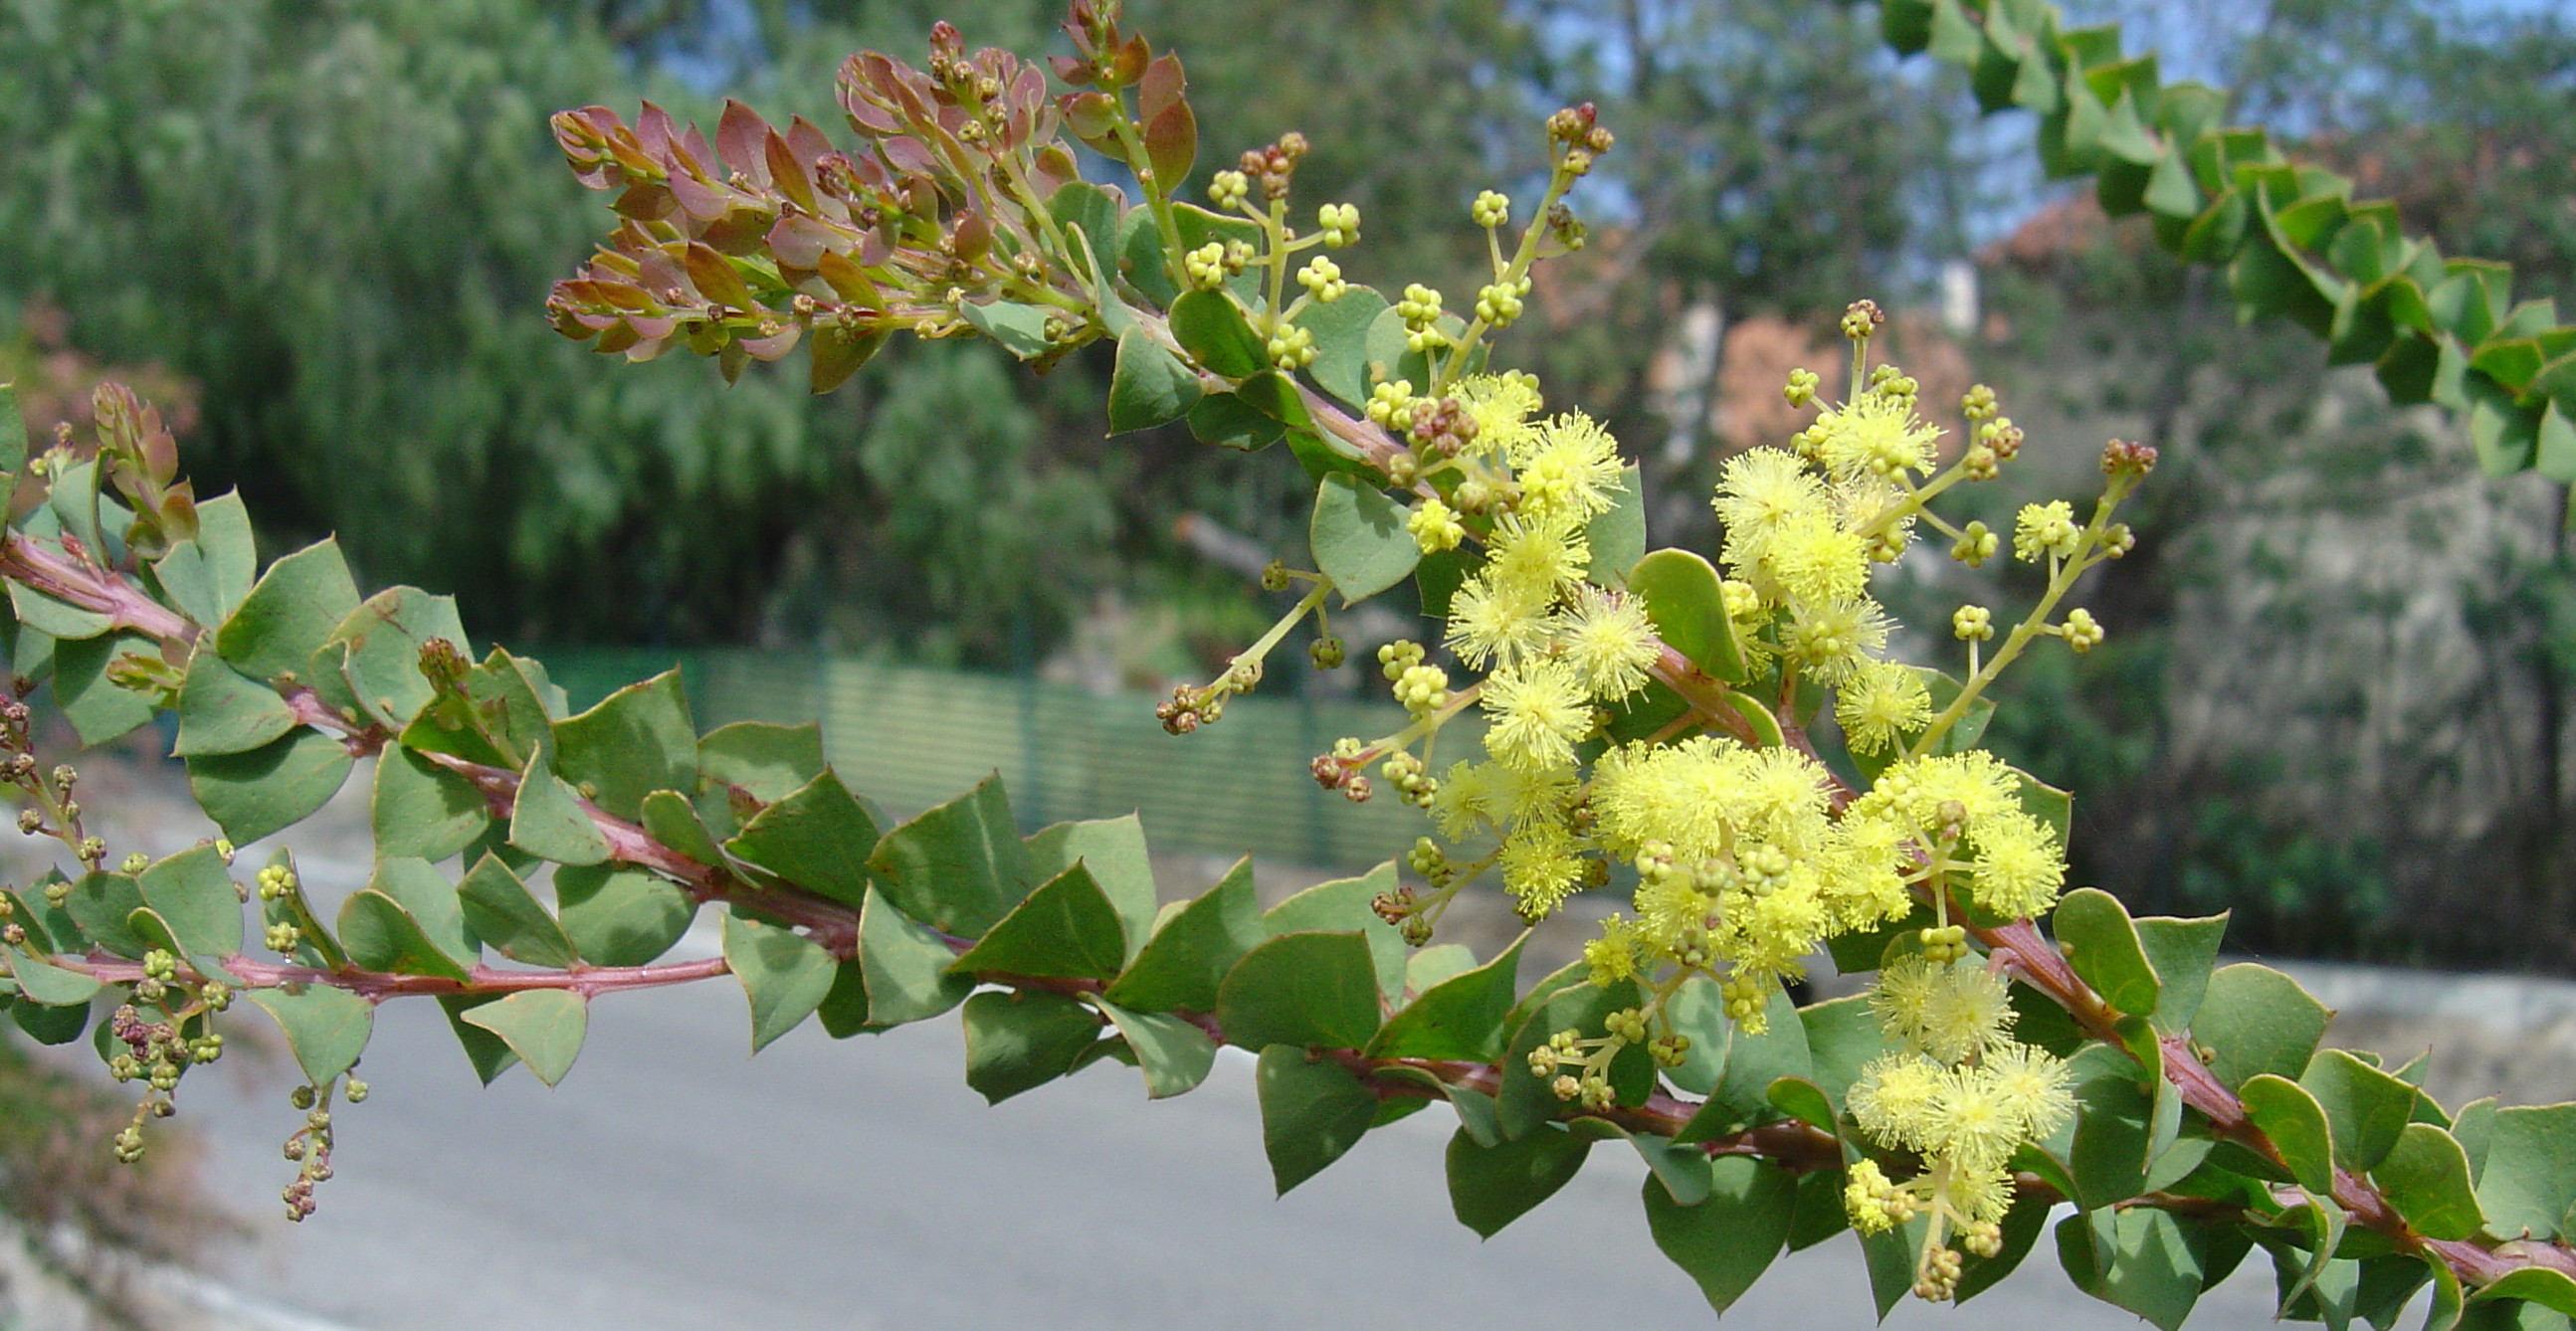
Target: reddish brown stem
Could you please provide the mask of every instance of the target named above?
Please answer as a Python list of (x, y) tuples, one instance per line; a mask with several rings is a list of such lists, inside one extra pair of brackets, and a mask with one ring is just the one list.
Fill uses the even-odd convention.
[(198, 627), (183, 616), (161, 604), (116, 572), (74, 558), (59, 547), (50, 547), (22, 533), (12, 531), (0, 538), (0, 574), (76, 607), (107, 616), (113, 627), (141, 632), (171, 644), (184, 645), (193, 639)]
[[(2400, 1251), (2427, 1253), (2443, 1261), (2465, 1284), (2482, 1287), (2523, 1266), (2544, 1265), (2576, 1277), (2576, 1252), (2561, 1241), (2512, 1240), (2489, 1246), (2480, 1242), (2434, 1240), (2416, 1233), (2368, 1180), (2338, 1167), (2331, 1180), (2330, 1199), (2348, 1213), (2351, 1221), (2388, 1238)], [(2128, 1047), (2116, 1025), (2121, 1016), (2076, 975), (2061, 951), (2041, 936), (2034, 923), (2024, 920), (1999, 927), (1969, 927), (1992, 951), (2008, 951), (2018, 976), (2065, 1009), (2087, 1035), (2124, 1052)], [(2284, 1163), (2277, 1147), (2249, 1118), (2241, 1100), (2212, 1072), (2184, 1038), (2164, 1035), (2159, 1040), (2163, 1076), (2174, 1084), (2186, 1105), (2207, 1117), (2215, 1133), (2277, 1164)]]

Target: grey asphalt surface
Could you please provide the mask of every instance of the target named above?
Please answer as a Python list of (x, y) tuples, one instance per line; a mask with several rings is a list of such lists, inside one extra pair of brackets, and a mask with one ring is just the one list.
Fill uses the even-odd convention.
[[(265, 1303), (352, 1329), (1048, 1327), (1052, 1329), (1376, 1325), (1491, 1331), (1604, 1318), (1632, 1328), (1715, 1324), (1694, 1286), (1650, 1245), (1637, 1196), (1642, 1167), (1610, 1143), (1566, 1190), (1487, 1243), (1450, 1217), (1440, 1170), (1450, 1116), (1436, 1107), (1371, 1135), (1351, 1155), (1282, 1200), (1271, 1196), (1248, 1060), (1227, 1057), (1198, 1092), (1148, 1105), (1134, 1071), (1110, 1063), (992, 1108), (964, 1086), (953, 1020), (836, 1044), (810, 1025), (751, 1060), (741, 996), (729, 983), (602, 1000), (580, 1063), (554, 1092), (518, 1070), (480, 1089), (433, 1005), (385, 1007), (369, 1057), (370, 1100), (339, 1112), (338, 1176), (320, 1191), (321, 1212), (300, 1227), (270, 1216), (266, 1202), (293, 1174), (275, 1147), (300, 1117), (284, 1103), (286, 1071), (190, 1083), (186, 1116), (213, 1140), (209, 1180), (220, 1194), (259, 1209), (257, 1243), (220, 1274)], [(1724, 1321), (1740, 1327), (1868, 1327), (1873, 1315), (1857, 1251), (1848, 1236), (1778, 1263)], [(2072, 1289), (2045, 1240), (2021, 1273), (1962, 1312), (1902, 1304), (1893, 1326), (1977, 1325), (2073, 1331), (2141, 1323)], [(2195, 1327), (2250, 1328), (2269, 1323), (2269, 1265), (2258, 1259), (2203, 1301)]]

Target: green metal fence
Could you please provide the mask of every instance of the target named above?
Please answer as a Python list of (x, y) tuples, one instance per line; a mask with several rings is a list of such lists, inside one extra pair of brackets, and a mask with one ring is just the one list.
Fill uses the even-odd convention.
[(747, 720), (821, 723), (828, 754), (845, 780), (892, 811), (905, 815), (947, 800), (998, 770), (1024, 831), (1058, 820), (1139, 814), (1152, 845), (1329, 867), (1359, 867), (1397, 856), (1427, 829), (1422, 815), (1394, 798), (1381, 781), (1378, 798), (1358, 806), (1312, 782), (1307, 764), (1340, 736), (1383, 736), (1405, 723), (1394, 705), (1257, 695), (1229, 701), (1222, 721), (1183, 738), (1164, 734), (1152, 715), (1156, 697), (1135, 693), (1104, 695), (1036, 679), (938, 670), (799, 653), (730, 649), (676, 651), (572, 649), (538, 653), (578, 710), (618, 687), (677, 666), (700, 728)]

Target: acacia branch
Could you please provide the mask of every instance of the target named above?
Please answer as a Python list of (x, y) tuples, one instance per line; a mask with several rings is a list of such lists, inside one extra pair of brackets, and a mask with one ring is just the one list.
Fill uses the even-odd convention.
[[(2463, 1283), (2483, 1287), (2524, 1266), (2545, 1266), (2576, 1278), (2576, 1251), (2563, 1240), (2438, 1240), (2416, 1233), (2370, 1181), (2338, 1166), (2334, 1169), (2329, 1196), (2353, 1221), (2387, 1238), (2399, 1251), (2428, 1254), (2441, 1260)], [(2087, 1036), (2137, 1057), (2116, 1027), (2122, 1015), (2085, 984), (2055, 945), (2042, 937), (2034, 923), (2023, 920), (2000, 926), (1967, 926), (1992, 952), (2009, 955), (2013, 968), (2023, 981), (2064, 1008)], [(2273, 1164), (2287, 1166), (2276, 1144), (2251, 1121), (2240, 1098), (2213, 1073), (2184, 1038), (2159, 1036), (2161, 1075), (2175, 1086), (2185, 1104), (2204, 1115), (2220, 1138), (2237, 1143)]]

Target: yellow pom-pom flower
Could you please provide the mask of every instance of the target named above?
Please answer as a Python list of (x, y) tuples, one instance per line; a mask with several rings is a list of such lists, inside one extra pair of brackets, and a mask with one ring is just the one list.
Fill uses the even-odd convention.
[(1520, 372), (1469, 376), (1451, 387), (1448, 393), (1457, 399), (1476, 428), (1466, 451), (1474, 456), (1503, 455), (1526, 440), (1534, 431), (1528, 419), (1543, 407), (1536, 377)]
[(2015, 526), (2014, 551), (2016, 558), (2026, 562), (2038, 562), (2047, 557), (2071, 558), (2081, 549), (2083, 529), (2075, 522), (2071, 506), (2064, 500), (2027, 504), (2018, 512)]
[(1972, 961), (1955, 964), (1933, 962), (1918, 955), (1899, 958), (1885, 967), (1870, 1002), (1888, 1036), (1942, 1064), (1959, 1063), (2002, 1041), (2014, 1018), (2003, 982)]
[(1774, 533), (1785, 523), (1804, 517), (1831, 517), (1829, 498), (1822, 481), (1794, 453), (1774, 448), (1755, 448), (1738, 455), (1725, 464), (1713, 504), (1725, 530), (1724, 560), (1738, 572), (1760, 562)]
[(1607, 701), (1623, 699), (1644, 685), (1648, 670), (1660, 656), (1660, 645), (1641, 601), (1586, 584), (1578, 587), (1556, 637), (1557, 653), (1570, 664), (1591, 696)]
[(1452, 595), (1445, 644), (1471, 669), (1506, 666), (1544, 650), (1558, 625), (1546, 596), (1530, 594), (1525, 588), (1498, 583), (1481, 573), (1467, 581)]
[(1498, 859), (1505, 890), (1514, 897), (1524, 918), (1535, 920), (1553, 912), (1581, 883), (1583, 863), (1572, 851), (1570, 837), (1559, 824), (1535, 821), (1515, 830), (1503, 843)]
[(2012, 808), (1976, 822), (1971, 838), (1978, 855), (1971, 869), (1971, 893), (1980, 904), (2010, 919), (2041, 916), (2055, 904), (2063, 885), (2065, 865), (2054, 829), (2023, 811)]
[(1522, 493), (1521, 511), (1532, 514), (1586, 519), (1610, 509), (1625, 486), (1624, 468), (1613, 437), (1590, 417), (1578, 412), (1560, 415), (1520, 435), (1507, 454)]
[(1564, 514), (1530, 515), (1507, 512), (1496, 523), (1483, 576), (1496, 586), (1544, 606), (1582, 581), (1589, 567), (1589, 551), (1579, 522)]
[(1913, 398), (1866, 391), (1851, 405), (1825, 410), (1810, 429), (1822, 463), (1837, 476), (1867, 475), (1886, 477), (1929, 470), (1941, 430), (1924, 422), (1915, 414)]
[(1849, 598), (1830, 601), (1792, 604), (1792, 619), (1782, 632), (1782, 649), (1811, 677), (1826, 684), (1841, 684), (1885, 649), (1891, 623), (1881, 607), (1866, 598)]
[(2071, 1076), (2063, 1060), (2041, 1049), (2016, 1042), (2008, 1042), (1986, 1054), (1981, 1064), (1993, 1079), (1996, 1094), (2018, 1121), (2026, 1140), (2042, 1140), (2057, 1131), (2075, 1112), (2070, 1086)]
[(1928, 688), (1919, 671), (1898, 663), (1874, 661), (1863, 664), (1843, 685), (1836, 699), (1836, 715), (1854, 752), (1876, 753), (1893, 749), (1902, 733), (1917, 730), (1929, 723), (1932, 713)]
[(1486, 680), (1480, 702), (1491, 721), (1484, 740), (1489, 753), (1506, 766), (1525, 770), (1569, 767), (1575, 759), (1574, 744), (1593, 725), (1593, 712), (1572, 665), (1559, 658), (1541, 658), (1517, 662), (1494, 671)]

